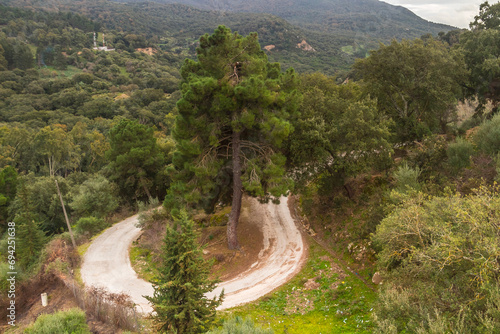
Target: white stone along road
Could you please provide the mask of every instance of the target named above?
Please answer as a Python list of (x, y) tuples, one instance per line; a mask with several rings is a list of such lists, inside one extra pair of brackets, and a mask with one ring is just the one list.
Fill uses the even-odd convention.
[[(306, 256), (302, 236), (291, 215), (287, 203), (288, 199), (282, 196), (280, 205), (270, 204), (260, 204), (256, 199), (247, 199), (250, 203), (250, 214), (261, 222), (260, 228), (264, 236), (263, 248), (260, 252), (257, 261), (247, 270), (227, 281), (221, 282), (210, 295), (219, 294), (224, 288), (225, 296), (223, 303), (218, 309), (225, 309), (256, 300), (285, 283), (299, 271)], [(116, 224), (107, 230), (94, 240), (85, 254), (81, 270), (81, 277), (86, 286), (102, 287), (113, 293), (128, 293), (140, 312), (149, 313), (153, 310), (150, 304), (142, 295), (153, 295), (153, 289), (151, 284), (139, 278), (132, 268), (129, 257), (129, 248), (132, 242), (138, 238), (142, 231), (136, 227), (138, 215), (134, 215)]]

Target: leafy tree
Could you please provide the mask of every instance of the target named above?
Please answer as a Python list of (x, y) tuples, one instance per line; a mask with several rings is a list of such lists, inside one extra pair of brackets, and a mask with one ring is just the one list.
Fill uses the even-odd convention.
[(480, 128), (479, 128), (474, 137), (474, 140), (480, 151), (492, 156), (494, 156), (500, 153), (500, 115), (495, 115), (491, 120), (487, 120), (481, 124)]
[(114, 105), (112, 99), (108, 97), (99, 97), (86, 102), (79, 109), (78, 114), (84, 115), (86, 117), (93, 119), (97, 117), (110, 118), (114, 117)]
[[(21, 216), (25, 214), (29, 214), (30, 219), (35, 220), (48, 235), (53, 234), (60, 233), (66, 229), (66, 225), (59, 197), (58, 196), (55, 183), (53, 178), (47, 176), (43, 177), (35, 177), (32, 173), (21, 178), (20, 182), (24, 182), (25, 192), (21, 196), (19, 191), (9, 208), (10, 216)], [(69, 185), (66, 179), (60, 178), (58, 181), (65, 203), (69, 203)], [(29, 204), (29, 212), (25, 207)], [(69, 211), (69, 207), (65, 208)]]
[(218, 202), (227, 203), (232, 200), (232, 208), (227, 225), (228, 244), (230, 249), (239, 249), (236, 231), (241, 209), (241, 200), (244, 192), (265, 201), (272, 198), (276, 200), (290, 189), (291, 181), (284, 177), (285, 157), (279, 152), (279, 148), (292, 130), (291, 123), (286, 119), (297, 110), (298, 95), (295, 90), (297, 80), (293, 69), (281, 74), (279, 64), (271, 64), (260, 47), (255, 33), (244, 37), (223, 26), (219, 26), (212, 35), (201, 36), (196, 61), (187, 59), (182, 68), (182, 97), (177, 104), (179, 115), (172, 135), (177, 142), (177, 150), (174, 154), (173, 163), (177, 170), (176, 181), (171, 187), (164, 204), (171, 209), (186, 202), (190, 205), (200, 205), (210, 212)]
[(75, 232), (84, 235), (91, 236), (98, 233), (104, 229), (108, 226), (104, 220), (93, 216), (85, 217), (79, 219), (76, 224), (74, 228)]
[(288, 142), (290, 161), (295, 167), (295, 175), (306, 182), (314, 177), (325, 173), (336, 178), (342, 187), (346, 178), (353, 176), (364, 170), (382, 157), (387, 157), (391, 149), (388, 140), (390, 135), (388, 126), (389, 122), (379, 115), (376, 108), (375, 101), (362, 97), (359, 87), (355, 84), (337, 86), (335, 79), (315, 72), (315, 74), (302, 75), (300, 87), (303, 98), (300, 117), (295, 118), (293, 125), (295, 129)]
[(0, 71), (3, 71), (7, 70), (8, 63), (4, 56), (4, 50), (1, 44), (0, 45)]
[(0, 166), (5, 167), (10, 165), (16, 167), (18, 170), (26, 172), (31, 169), (34, 153), (32, 149), (33, 131), (24, 127), (1, 126), (0, 129)]
[(103, 134), (96, 130), (94, 130), (90, 135), (91, 140), (90, 147), (90, 154), (92, 159), (90, 163), (89, 168), (91, 168), (95, 162), (97, 171), (105, 162), (105, 152), (110, 149), (110, 145), (106, 138)]
[(60, 168), (73, 169), (79, 165), (80, 157), (78, 147), (73, 143), (72, 139), (65, 130), (65, 126), (59, 125), (45, 127), (38, 132), (34, 138), (34, 146), (38, 155), (42, 160), (42, 164), (46, 165), (50, 176), (53, 177)]
[(0, 225), (0, 230), (3, 230), (4, 225), (7, 221), (8, 217), (8, 207), (16, 195), (17, 186), (18, 180), (18, 174), (16, 170), (12, 166), (7, 166), (0, 171), (0, 223), (3, 225)]
[(467, 86), (467, 90), (468, 96), (477, 97), (480, 103), (477, 109), (477, 113), (481, 114), (484, 109), (484, 105), (490, 100), (493, 104), (494, 108), (493, 112), (496, 112), (500, 98), (500, 62), (497, 60), (500, 55), (500, 3), (491, 5), (487, 2), (480, 5), (480, 12), (475, 19), (470, 25), (471, 30), (463, 33), (460, 39), (460, 45), (464, 55), (465, 62), (470, 73), (470, 80)]
[(223, 294), (210, 299), (205, 295), (215, 288), (217, 281), (209, 279), (210, 268), (208, 263), (203, 258), (202, 252), (197, 243), (198, 236), (194, 229), (194, 223), (188, 219), (187, 215), (183, 210), (179, 219), (175, 219), (173, 225), (167, 227), (162, 250), (162, 262), (159, 268), (158, 275), (153, 283), (154, 293), (153, 297), (145, 296), (153, 305), (155, 313), (154, 318), (158, 326), (158, 330), (162, 332), (181, 334), (206, 332), (211, 326), (215, 319), (216, 307), (222, 302)]
[(463, 62), (459, 55), (455, 55), (442, 43), (431, 39), (424, 41), (417, 39), (413, 41), (404, 40), (400, 42), (394, 41), (389, 45), (380, 45), (379, 49), (371, 52), (369, 58), (357, 60), (354, 67), (363, 79), (369, 94), (377, 100), (379, 110), (392, 118), (395, 122), (394, 132), (398, 134), (398, 139), (404, 141), (420, 139), (426, 134), (439, 131), (444, 132), (448, 123), (455, 114), (455, 107), (457, 100), (462, 94), (460, 84), (465, 81), (465, 74)]
[(146, 194), (150, 201), (153, 197), (150, 187), (157, 190), (152, 193), (156, 195), (160, 192), (161, 184), (159, 178), (162, 174), (162, 170), (165, 160), (164, 154), (159, 148), (153, 135), (153, 129), (134, 120), (129, 120), (123, 119), (111, 129), (109, 134), (110, 142), (110, 150), (106, 152), (106, 158), (110, 160), (109, 167), (111, 180), (115, 180), (120, 187), (124, 194), (128, 194), (132, 190), (136, 198), (141, 197)]
[(117, 199), (115, 186), (103, 176), (99, 175), (94, 176), (89, 178), (78, 187), (72, 201), (69, 205), (79, 217), (88, 216), (95, 216), (101, 218), (112, 212), (117, 208), (119, 204)]

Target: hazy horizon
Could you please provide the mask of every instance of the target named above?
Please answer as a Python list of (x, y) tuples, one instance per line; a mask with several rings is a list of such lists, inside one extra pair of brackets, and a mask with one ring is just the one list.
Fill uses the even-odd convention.
[[(419, 16), (429, 21), (436, 23), (441, 23), (451, 25), (460, 28), (469, 28), (469, 23), (473, 21), (475, 16), (479, 13), (479, 6), (486, 1), (484, 0), (382, 0), (385, 2), (390, 4), (402, 6), (410, 10)], [(498, 3), (496, 1), (490, 2), (490, 4)]]

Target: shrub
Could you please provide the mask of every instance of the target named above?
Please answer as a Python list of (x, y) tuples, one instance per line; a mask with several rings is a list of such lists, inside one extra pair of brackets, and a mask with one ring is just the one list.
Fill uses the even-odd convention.
[(457, 138), (456, 142), (449, 145), (447, 151), (448, 163), (450, 170), (456, 173), (462, 169), (469, 167), (474, 150), (473, 144), (461, 138)]
[(102, 219), (94, 217), (83, 217), (85, 218), (80, 218), (77, 222), (75, 226), (75, 229), (76, 233), (87, 236), (95, 235), (107, 227), (107, 224)]
[(485, 153), (489, 155), (495, 155), (500, 152), (500, 113), (489, 120), (484, 122), (480, 127), (476, 134), (474, 139), (480, 151)]
[(222, 328), (209, 331), (207, 334), (272, 334), (274, 330), (270, 329), (265, 329), (258, 327), (256, 327), (254, 321), (248, 317), (244, 319), (240, 317), (236, 317), (225, 321)]
[(70, 204), (70, 207), (75, 210), (76, 214), (80, 216), (87, 216), (91, 215), (99, 217), (103, 217), (112, 212), (118, 207), (115, 185), (102, 176), (98, 175), (90, 178), (80, 185), (76, 194), (74, 195), (73, 200)]
[(407, 163), (403, 163), (405, 164), (400, 165), (394, 173), (393, 176), (396, 182), (395, 189), (397, 191), (404, 194), (413, 189), (414, 190), (418, 191), (421, 187), (419, 183), (418, 178), (420, 175), (420, 170), (417, 166), (415, 169), (409, 167)]
[(89, 334), (91, 333), (87, 324), (85, 314), (82, 310), (76, 308), (66, 311), (62, 311), (51, 314), (45, 314), (40, 316), (33, 325), (26, 329), (24, 333), (31, 334), (52, 334), (56, 333), (63, 334)]
[(500, 327), (500, 304), (497, 299), (499, 295), (497, 284), (500, 273), (500, 236), (498, 232), (500, 217), (500, 193), (497, 187), (481, 187), (472, 194), (464, 196), (458, 194), (436, 197), (430, 197), (421, 193), (416, 193), (407, 199), (404, 204), (394, 209), (379, 225), (373, 237), (374, 247), (381, 250), (378, 254), (378, 267), (386, 282), (379, 296), (379, 307), (375, 309), (376, 323), (381, 333), (388, 333), (387, 328), (393, 328), (395, 333), (491, 333), (499, 331), (484, 331), (485, 327), (496, 329)]

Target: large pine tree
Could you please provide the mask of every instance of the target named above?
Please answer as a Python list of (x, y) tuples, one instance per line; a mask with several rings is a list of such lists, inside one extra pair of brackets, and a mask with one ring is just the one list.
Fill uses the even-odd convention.
[(282, 144), (292, 130), (289, 120), (298, 107), (299, 96), (296, 91), (297, 79), (293, 69), (281, 72), (279, 64), (269, 62), (265, 53), (261, 50), (256, 32), (244, 37), (223, 26), (219, 26), (212, 35), (201, 36), (196, 61), (187, 59), (182, 68), (182, 97), (177, 104), (179, 113), (173, 134), (178, 146), (173, 161), (176, 172), (176, 182), (172, 185), (165, 201), (166, 207), (172, 210), (186, 204), (195, 207), (202, 207), (209, 212), (219, 203), (233, 203), (227, 226), (228, 245), (230, 249), (238, 249), (237, 226), (241, 209), (241, 201), (243, 193), (258, 197), (261, 201), (276, 200), (290, 189), (291, 181), (284, 177), (285, 158), (279, 151)]
[(210, 272), (208, 262), (204, 261), (201, 250), (197, 243), (197, 234), (194, 229), (194, 223), (188, 219), (187, 215), (183, 210), (179, 219), (175, 220), (172, 226), (168, 226), (166, 232), (162, 249), (162, 261), (157, 278), (153, 283), (154, 291), (153, 297), (146, 297), (153, 305), (155, 313), (154, 317), (158, 325), (159, 332), (182, 334), (187, 333), (191, 334), (207, 332), (215, 319), (216, 307), (222, 302), (223, 294), (212, 299), (207, 298), (205, 294), (212, 291), (216, 285), (217, 281), (208, 278)]

